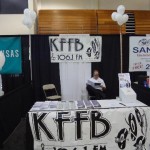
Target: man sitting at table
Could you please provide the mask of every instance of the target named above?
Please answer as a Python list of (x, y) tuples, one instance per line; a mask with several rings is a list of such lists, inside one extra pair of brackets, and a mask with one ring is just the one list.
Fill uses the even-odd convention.
[(104, 99), (106, 97), (104, 93), (105, 89), (106, 91), (106, 86), (104, 80), (99, 77), (99, 72), (98, 70), (94, 70), (93, 75), (93, 77), (92, 78), (88, 80), (87, 85), (87, 90), (90, 96), (96, 97), (94, 98), (97, 100)]

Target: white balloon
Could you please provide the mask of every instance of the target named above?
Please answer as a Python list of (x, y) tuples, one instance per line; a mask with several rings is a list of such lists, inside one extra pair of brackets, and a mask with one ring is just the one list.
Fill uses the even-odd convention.
[(116, 20), (116, 16), (118, 13), (117, 12), (113, 12), (111, 16), (111, 17), (113, 21), (118, 21)]
[(33, 22), (31, 18), (25, 16), (23, 20), (23, 23), (26, 27), (27, 25), (27, 28), (31, 29), (33, 24)]
[(31, 11), (29, 11), (31, 10), (27, 8), (25, 9), (24, 10), (24, 15), (26, 16), (30, 16)]
[(119, 26), (122, 26), (124, 23), (121, 21), (119, 21), (117, 22)]
[(117, 12), (122, 15), (125, 13), (125, 6), (121, 5), (119, 5), (117, 9)]
[(34, 20), (36, 19), (36, 15), (35, 11), (31, 11), (30, 15), (33, 21)]
[(30, 29), (32, 28), (33, 22), (31, 18), (28, 18), (28, 22), (26, 26)]
[(126, 23), (128, 21), (129, 17), (126, 13), (125, 15), (124, 13), (123, 18), (124, 23)]
[(121, 14), (117, 13), (115, 19), (116, 17), (116, 21), (122, 21), (123, 16)]
[(27, 17), (24, 17), (22, 23), (25, 25), (27, 25), (28, 22)]
[(27, 26), (30, 30), (32, 28), (32, 24), (30, 23), (31, 24), (27, 24)]
[(1, 70), (5, 63), (5, 56), (3, 52), (1, 50), (0, 53), (0, 70)]
[(24, 17), (22, 22), (27, 28), (31, 29), (35, 21), (36, 17), (36, 13), (34, 11), (27, 8), (27, 9), (24, 10)]
[(24, 9), (24, 13), (25, 15), (28, 11), (28, 8)]
[(119, 24), (117, 25), (121, 26), (125, 23), (123, 22), (125, 21), (121, 20), (116, 22)]

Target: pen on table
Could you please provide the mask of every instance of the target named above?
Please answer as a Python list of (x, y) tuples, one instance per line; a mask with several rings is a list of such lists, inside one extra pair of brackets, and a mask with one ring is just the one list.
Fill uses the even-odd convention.
[(122, 103), (118, 103), (121, 105), (126, 106), (126, 105)]

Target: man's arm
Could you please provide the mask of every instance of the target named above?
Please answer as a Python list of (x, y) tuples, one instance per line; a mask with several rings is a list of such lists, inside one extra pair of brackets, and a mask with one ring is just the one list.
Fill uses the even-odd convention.
[(100, 86), (101, 86), (103, 91), (107, 90), (106, 89), (106, 86), (104, 81), (102, 79), (102, 82)]

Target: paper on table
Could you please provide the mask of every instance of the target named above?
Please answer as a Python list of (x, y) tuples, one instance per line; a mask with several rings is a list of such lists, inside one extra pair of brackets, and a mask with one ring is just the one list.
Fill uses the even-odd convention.
[(72, 109), (76, 109), (76, 106), (74, 101), (69, 101), (69, 107), (72, 111)]
[(79, 109), (85, 109), (85, 105), (83, 101), (82, 100), (80, 101), (76, 101), (77, 107)]
[(59, 101), (57, 107), (58, 110), (63, 110), (64, 108), (63, 102), (64, 103), (63, 101)]
[(35, 107), (39, 107), (44, 103), (42, 102), (37, 102), (32, 106)]
[(137, 100), (135, 102), (129, 103), (124, 103), (129, 107), (141, 106), (145, 106), (143, 107), (147, 106), (147, 105)]
[(38, 110), (36, 111), (40, 110), (40, 106), (44, 103), (42, 102), (36, 102), (33, 106), (30, 111), (35, 111)]
[(58, 101), (50, 101), (49, 104), (49, 108), (52, 109), (57, 109)]
[(100, 108), (101, 107), (100, 103), (96, 100), (91, 100), (91, 102), (94, 108)]
[(40, 110), (49, 110), (50, 109), (49, 104), (51, 102), (48, 101), (47, 101), (43, 102), (44, 103), (40, 106)]
[(93, 108), (93, 107), (92, 103), (88, 100), (84, 100), (84, 105), (85, 103), (86, 108)]
[(52, 110), (65, 110), (82, 109), (89, 109), (96, 108), (94, 109), (101, 108), (106, 108), (129, 107), (148, 106), (144, 104), (137, 100), (136, 101), (131, 103), (123, 102), (119, 100), (96, 100), (94, 101), (66, 101), (68, 102), (64, 101), (63, 102), (61, 101), (50, 101), (40, 102), (36, 102), (33, 106), (30, 111), (34, 111), (49, 110), (47, 111)]
[(123, 102), (115, 100), (101, 100), (103, 101), (98, 101), (100, 104), (102, 109), (103, 108), (111, 108), (120, 107), (124, 107), (126, 106), (119, 104)]

